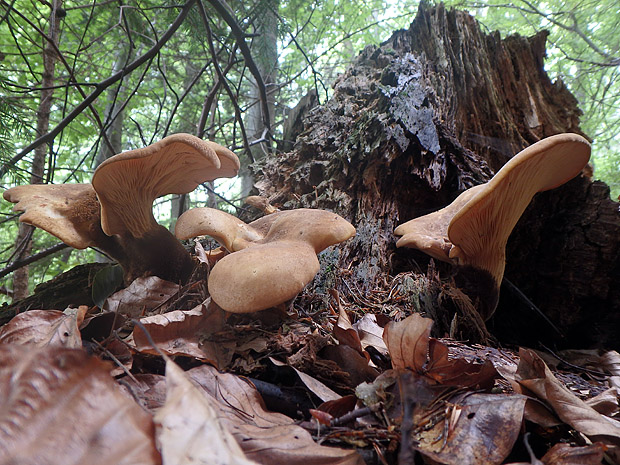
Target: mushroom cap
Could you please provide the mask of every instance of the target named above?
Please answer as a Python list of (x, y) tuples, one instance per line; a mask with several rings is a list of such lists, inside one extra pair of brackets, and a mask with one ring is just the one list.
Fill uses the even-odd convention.
[(324, 210), (302, 208), (293, 210), (280, 211), (264, 216), (248, 225), (264, 235), (263, 243), (287, 240), (288, 241), (305, 242), (311, 245), (317, 254), (326, 248), (344, 241), (355, 235), (356, 231), (352, 225), (338, 214)]
[(260, 241), (263, 237), (260, 233), (236, 217), (221, 210), (205, 207), (200, 207), (188, 210), (179, 217), (175, 226), (175, 236), (179, 239), (183, 240), (204, 235), (209, 235), (218, 241), (224, 248), (230, 252), (240, 250), (248, 246), (250, 242)]
[(63, 184), (57, 185), (47, 184), (19, 185), (3, 192), (4, 199), (16, 204), (12, 210), (25, 212), (20, 216), (20, 221), (40, 228), (55, 236), (68, 245), (77, 249), (83, 249), (96, 244), (96, 232), (99, 228), (100, 216), (100, 209), (96, 194), (91, 184)]
[(448, 237), (448, 227), (455, 214), (468, 202), (477, 194), (488, 185), (482, 184), (470, 188), (464, 191), (450, 204), (444, 208), (429, 214), (415, 218), (400, 225), (393, 231), (397, 235), (402, 236), (396, 243), (396, 247), (406, 247), (419, 249), (429, 255), (436, 259), (447, 262), (452, 262), (449, 255), (452, 244)]
[(226, 311), (234, 313), (248, 313), (273, 307), (295, 297), (314, 277), (319, 269), (319, 261), (313, 248), (308, 244), (291, 241), (279, 241), (272, 243), (259, 244), (228, 255), (216, 263), (210, 273), (208, 283), (209, 292), (213, 300)]
[(266, 215), (271, 214), (279, 210), (271, 205), (268, 199), (261, 196), (256, 195), (252, 196), (247, 196), (244, 203), (254, 207), (262, 211)]
[(208, 287), (213, 300), (226, 311), (237, 313), (253, 312), (274, 306), (293, 298), (310, 282), (319, 270), (319, 263), (316, 255), (329, 246), (344, 241), (355, 234), (355, 229), (352, 225), (337, 214), (322, 210), (304, 209), (275, 212), (248, 224), (227, 213), (209, 208), (195, 208), (184, 213), (178, 220), (175, 233), (178, 238), (185, 239), (199, 235), (210, 235), (231, 253), (217, 262), (209, 274)]
[(337, 214), (323, 210), (311, 209), (302, 209), (279, 211), (262, 217), (248, 224), (223, 211), (206, 207), (200, 207), (186, 211), (178, 219), (175, 230), (176, 238), (185, 239), (202, 235), (208, 235), (214, 238), (230, 252), (235, 252), (257, 244), (286, 240), (309, 243), (317, 253), (332, 245), (345, 241), (355, 234), (355, 229), (352, 225)]
[(236, 154), (227, 148), (217, 143), (207, 140), (201, 141), (205, 143), (213, 150), (220, 161), (220, 167), (217, 176), (212, 179), (227, 177), (228, 178), (236, 176), (240, 168), (240, 163)]
[(128, 233), (135, 237), (141, 237), (148, 231), (154, 229), (157, 225), (152, 213), (152, 204), (155, 199), (167, 194), (183, 194), (193, 191), (199, 184), (221, 177), (230, 177), (238, 174), (239, 162), (236, 156), (227, 149), (209, 141), (204, 141), (194, 136), (180, 133), (169, 136), (147, 147), (118, 154), (101, 163), (93, 175), (92, 183), (101, 204), (101, 225), (104, 232), (109, 235)]
[(448, 256), (462, 265), (469, 265), (488, 271), (500, 286), (505, 266), (505, 249), (508, 238), (514, 227), (535, 193), (555, 188), (578, 175), (589, 160), (591, 147), (588, 141), (578, 134), (567, 133), (548, 137), (528, 147), (516, 155), (499, 170), (482, 191), (467, 202), (453, 217), (448, 228), (448, 237), (453, 246)]

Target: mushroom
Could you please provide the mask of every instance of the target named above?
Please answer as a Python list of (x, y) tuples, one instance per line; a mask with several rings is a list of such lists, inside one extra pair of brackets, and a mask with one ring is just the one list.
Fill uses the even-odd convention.
[(458, 265), (460, 270), (457, 276), (470, 290), (482, 296), (478, 310), (485, 319), (490, 318), (495, 310), (499, 296), (499, 289), (503, 276), (506, 262), (505, 249), (508, 238), (514, 227), (535, 193), (555, 188), (577, 176), (586, 165), (590, 156), (590, 145), (587, 140), (578, 134), (567, 133), (548, 137), (524, 149), (503, 166), (489, 182), (466, 190), (448, 206), (436, 212), (409, 221), (397, 227), (394, 234), (402, 235), (396, 246), (417, 248), (438, 259)]
[(191, 192), (198, 184), (221, 177), (233, 177), (239, 169), (239, 161), (231, 151), (214, 143), (186, 134), (175, 134), (147, 147), (115, 155), (101, 164), (95, 172), (91, 184), (35, 185), (17, 186), (4, 192), (5, 199), (16, 204), (13, 210), (25, 212), (19, 220), (45, 230), (74, 248), (95, 247), (111, 256), (123, 267), (126, 283), (140, 276), (154, 275), (173, 282), (187, 281), (193, 269), (193, 260), (179, 241), (165, 228), (156, 222), (152, 212), (152, 203), (158, 197), (168, 194), (181, 194)]
[(246, 197), (246, 198), (244, 203), (254, 207), (261, 211), (266, 215), (274, 213), (279, 210), (276, 207), (272, 206), (267, 198), (256, 195)]
[(234, 313), (248, 313), (272, 307), (292, 299), (314, 278), (320, 267), (317, 254), (329, 246), (345, 241), (356, 233), (352, 225), (337, 214), (322, 210), (302, 209), (279, 211), (263, 217), (249, 224), (245, 224), (233, 216), (221, 211), (209, 208), (195, 208), (184, 213), (178, 220), (175, 232), (178, 238), (183, 239), (200, 235), (210, 235), (231, 253), (217, 262), (211, 270), (208, 281), (208, 288), (214, 302), (226, 311)]

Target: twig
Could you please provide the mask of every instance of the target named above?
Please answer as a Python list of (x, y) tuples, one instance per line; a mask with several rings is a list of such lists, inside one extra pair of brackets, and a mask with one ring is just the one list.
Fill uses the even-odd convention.
[(255, 79), (259, 92), (261, 103), (261, 107), (263, 118), (263, 123), (265, 127), (270, 127), (270, 118), (268, 106), (268, 101), (266, 89), (261, 73), (253, 59), (250, 49), (245, 41), (246, 35), (240, 27), (236, 20), (231, 13), (232, 10), (225, 0), (209, 0), (209, 2), (215, 9), (229, 26), (235, 38), (249, 70)]
[(51, 247), (21, 260), (16, 261), (11, 264), (0, 271), (0, 278), (1, 278), (14, 271), (24, 266), (28, 265), (41, 259), (47, 256), (69, 247), (69, 246), (63, 243), (59, 243)]
[(599, 371), (587, 368), (577, 365), (571, 363), (562, 358), (548, 347), (541, 343), (540, 346), (549, 353), (555, 358), (562, 363), (570, 367), (584, 372), (593, 375), (604, 377), (609, 377), (610, 374)]
[(554, 324), (525, 294), (514, 284), (504, 276), (503, 281), (517, 296), (521, 301), (527, 305), (529, 309), (535, 312), (541, 316), (551, 327), (556, 333), (562, 337), (566, 337)]
[(338, 426), (343, 425), (363, 416), (379, 411), (382, 407), (382, 403), (378, 403), (367, 407), (356, 409), (340, 417), (334, 419), (330, 422), (330, 426)]

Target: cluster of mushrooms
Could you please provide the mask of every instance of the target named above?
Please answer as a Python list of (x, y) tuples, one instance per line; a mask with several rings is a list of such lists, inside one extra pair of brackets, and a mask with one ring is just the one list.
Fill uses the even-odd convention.
[[(117, 261), (123, 269), (126, 284), (141, 276), (154, 275), (169, 281), (183, 283), (190, 278), (195, 262), (179, 241), (203, 235), (212, 236), (220, 245), (220, 258), (210, 271), (208, 282), (209, 293), (216, 304), (228, 312), (247, 313), (274, 307), (295, 297), (314, 277), (319, 270), (318, 252), (353, 237), (356, 228), (336, 213), (315, 209), (301, 209), (272, 212), (248, 224), (225, 212), (210, 208), (192, 208), (178, 218), (174, 235), (156, 222), (152, 210), (154, 199), (169, 194), (187, 194), (200, 184), (218, 178), (236, 176), (240, 166), (237, 156), (223, 146), (186, 134), (175, 134), (145, 148), (125, 152), (109, 158), (96, 169), (91, 183), (54, 185), (27, 185), (14, 187), (3, 192), (4, 199), (16, 204), (14, 210), (24, 212), (19, 220), (50, 232), (69, 246), (79, 249), (95, 247)], [(478, 273), (477, 281), (490, 288), (490, 296), (478, 309), (487, 320), (495, 309), (505, 265), (505, 246), (512, 229), (536, 192), (552, 189), (576, 176), (589, 161), (590, 144), (577, 134), (561, 134), (544, 139), (517, 154), (487, 183), (468, 189), (442, 210), (409, 221), (396, 228), (395, 234), (401, 236), (396, 246), (417, 248), (437, 259), (455, 264), (461, 274)]]

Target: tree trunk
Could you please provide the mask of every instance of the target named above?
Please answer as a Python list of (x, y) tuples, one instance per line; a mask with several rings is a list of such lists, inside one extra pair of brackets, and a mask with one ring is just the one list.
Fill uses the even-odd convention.
[[(422, 4), (409, 29), (396, 32), (384, 45), (366, 47), (349, 70), (337, 80), (331, 101), (311, 111), (293, 151), (254, 165), (257, 190), (280, 208), (310, 207), (332, 209), (351, 221), (357, 228), (357, 236), (321, 256), (330, 271), (317, 278), (309, 295), (325, 293), (325, 287), (336, 287), (344, 298), (364, 308), (390, 313), (424, 311), (436, 319), (436, 333), (481, 340), (489, 337), (474, 318), (467, 322), (469, 303), (454, 286), (451, 266), (443, 263), (430, 264), (430, 258), (417, 250), (395, 249), (394, 227), (403, 222), (446, 206), (464, 189), (485, 182), (516, 153), (544, 137), (563, 132), (580, 132), (577, 102), (560, 80), (552, 83), (542, 67), (547, 33), (540, 33), (530, 38), (512, 36), (502, 40), (498, 33), (484, 34), (474, 19), (466, 13)], [(517, 225), (508, 243), (505, 278), (515, 286), (502, 286), (500, 304), (487, 328), (503, 342), (532, 344), (539, 342), (568, 346), (618, 346), (620, 337), (620, 266), (620, 220), (617, 203), (610, 200), (607, 186), (581, 175), (558, 189), (538, 194)], [(534, 303), (549, 321), (540, 316), (522, 294)]]
[[(252, 42), (251, 49), (253, 57), (266, 87), (268, 102), (268, 112), (271, 120), (274, 116), (275, 102), (274, 97), (278, 61), (277, 43), (278, 19), (276, 14), (278, 7), (278, 0), (262, 0), (256, 5), (257, 12), (255, 20), (255, 36)], [(270, 132), (273, 121), (264, 121), (258, 85), (252, 76), (249, 99), (249, 107), (246, 113), (245, 124), (248, 137), (250, 142), (261, 140)], [(252, 187), (252, 175), (248, 167), (250, 163), (243, 163), (239, 174), (241, 181), (241, 196), (246, 198)], [(251, 147), (252, 157), (256, 160), (263, 158), (270, 149), (270, 144), (266, 142), (260, 142)]]
[[(53, 0), (51, 7), (49, 32), (48, 34), (50, 41), (44, 39), (43, 54), (43, 73), (41, 83), (41, 96), (37, 114), (37, 124), (36, 131), (38, 136), (48, 133), (50, 114), (53, 98), (53, 88), (55, 77), (55, 65), (58, 58), (56, 51), (59, 39), (61, 15), (57, 14), (62, 10), (63, 0)], [(35, 149), (31, 169), (31, 185), (45, 182), (44, 176), (46, 155), (48, 149), (48, 145), (41, 145)], [(33, 227), (24, 223), (20, 223), (17, 237), (15, 242), (17, 251), (15, 261), (30, 254), (32, 247), (32, 237)], [(29, 266), (24, 266), (13, 273), (13, 300), (21, 300), (29, 295)]]

